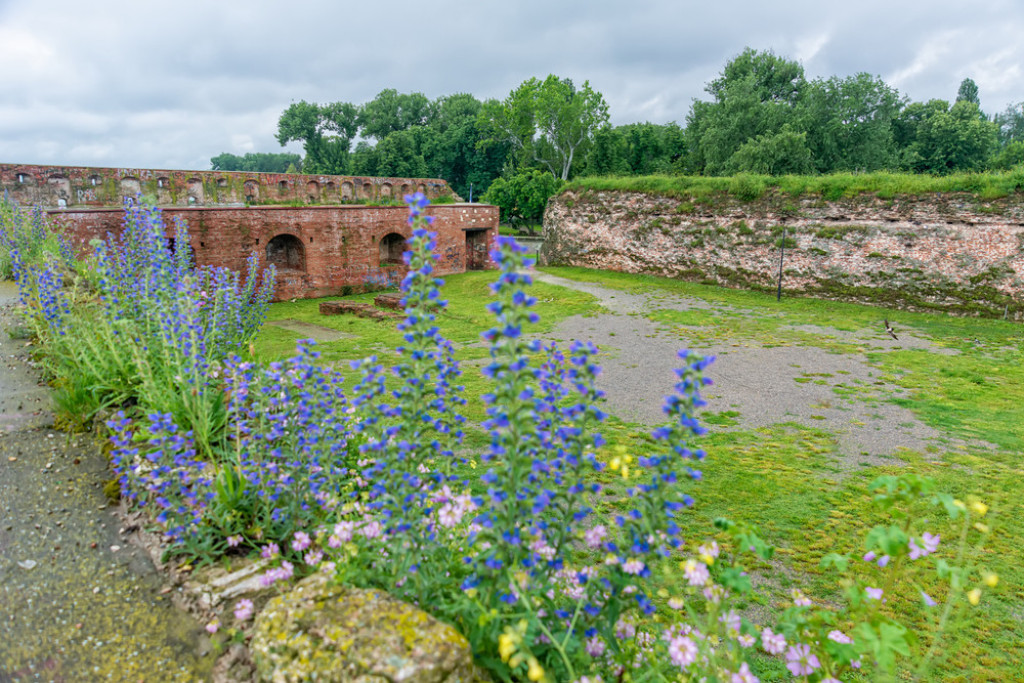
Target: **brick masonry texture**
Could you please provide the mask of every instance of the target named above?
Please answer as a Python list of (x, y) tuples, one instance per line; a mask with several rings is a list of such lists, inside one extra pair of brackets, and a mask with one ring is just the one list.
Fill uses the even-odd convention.
[[(401, 259), (405, 239), (412, 234), (407, 222), (408, 210), (403, 206), (317, 206), (311, 207), (163, 208), (169, 238), (173, 233), (174, 219), (184, 219), (188, 225), (191, 243), (197, 264), (223, 266), (244, 272), (247, 258), (254, 251), (259, 252), (261, 264), (274, 263), (277, 268), (276, 299), (324, 297), (373, 290), (398, 283), (406, 271)], [(480, 204), (447, 204), (428, 207), (427, 214), (434, 216), (433, 230), (437, 232), (438, 261), (434, 270), (438, 276), (492, 267), (489, 256), (497, 230), (499, 208)], [(121, 232), (124, 211), (115, 209), (57, 209), (48, 213), (67, 225), (77, 250), (86, 251), (91, 240)]]
[(405, 194), (421, 191), (430, 199), (454, 195), (445, 180), (431, 179), (204, 171), (78, 167), (0, 164), (0, 190), (22, 205), (38, 205), (51, 208), (78, 207), (120, 207), (125, 199), (141, 195), (144, 201), (161, 207), (271, 205), (280, 204), (325, 205), (402, 199)]
[(814, 195), (796, 199), (770, 191), (762, 199), (747, 202), (727, 195), (699, 202), (628, 192), (568, 192), (551, 199), (544, 216), (544, 246), (540, 255), (541, 264), (575, 266), (656, 275), (739, 288), (773, 290), (777, 283), (783, 227), (786, 232), (783, 281), (784, 292), (970, 315), (1003, 316), (1024, 321), (1024, 198), (1018, 193), (1006, 199), (986, 200), (967, 194), (944, 194), (886, 199), (868, 195), (828, 202)]
[[(458, 199), (444, 180), (434, 179), (171, 170), (102, 168), (0, 164), (0, 190), (16, 203), (46, 207), (50, 215), (67, 224), (77, 250), (88, 252), (90, 241), (121, 232), (125, 199), (161, 206), (170, 239), (175, 219), (186, 220), (197, 264), (223, 266), (244, 272), (249, 255), (256, 250), (262, 266), (272, 262), (277, 267), (276, 296), (277, 300), (342, 295), (398, 284), (406, 271), (400, 257), (411, 231), (406, 207), (373, 205), (398, 201), (406, 194), (421, 191), (429, 198)], [(439, 260), (435, 271), (440, 275), (494, 267), (489, 258), (498, 224), (499, 209), (488, 205), (456, 203), (432, 205), (427, 213), (435, 217)]]

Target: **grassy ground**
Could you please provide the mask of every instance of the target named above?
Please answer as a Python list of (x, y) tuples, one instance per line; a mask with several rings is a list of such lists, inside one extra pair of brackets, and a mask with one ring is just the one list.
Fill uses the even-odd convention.
[[(903, 451), (889, 462), (848, 471), (837, 466), (836, 436), (828, 430), (788, 422), (757, 429), (715, 429), (737, 424), (737, 415), (726, 410), (710, 415), (703, 480), (692, 487), (699, 504), (686, 521), (694, 538), (706, 535), (712, 518), (722, 516), (753, 523), (779, 551), (774, 566), (760, 575), (769, 587), (784, 589), (798, 585), (820, 600), (836, 598), (835, 578), (819, 569), (818, 560), (829, 551), (859, 553), (864, 532), (880, 520), (865, 491), (876, 476), (910, 470), (936, 478), (940, 487), (962, 498), (974, 493), (992, 505), (992, 533), (980, 564), (1001, 576), (1001, 584), (973, 610), (973, 629), (954, 631), (945, 650), (946, 658), (933, 680), (1013, 680), (1019, 678), (1024, 611), (1024, 553), (1018, 541), (1024, 534), (1024, 517), (1018, 492), (1022, 478), (1021, 447), (1024, 443), (1024, 347), (1021, 327), (1010, 323), (891, 311), (852, 304), (804, 299), (784, 299), (780, 304), (767, 295), (622, 274), (559, 268), (553, 274), (648, 296), (651, 305), (642, 313), (661, 324), (687, 329), (687, 337), (710, 345), (749, 344), (818, 346), (836, 354), (855, 354), (876, 369), (886, 383), (899, 389), (902, 399), (872, 386), (851, 385), (836, 388), (868, 401), (897, 401), (923, 422), (949, 437), (949, 442), (921, 452)], [(452, 302), (439, 327), (458, 345), (469, 402), (464, 413), (472, 423), (484, 418), (479, 396), (488, 386), (476, 369), (487, 352), (477, 341), (491, 321), (484, 307), (493, 273), (471, 273), (450, 277), (442, 294)], [(273, 305), (269, 319), (296, 319), (345, 332), (352, 336), (318, 346), (325, 360), (339, 362), (375, 353), (385, 360), (400, 338), (391, 323), (319, 315), (316, 300)], [(541, 320), (537, 333), (549, 332), (561, 318), (602, 312), (595, 297), (575, 291), (543, 284), (534, 288)], [(883, 351), (842, 334), (874, 327), (883, 315), (899, 322), (900, 328), (954, 354), (942, 355), (919, 348)], [(638, 455), (650, 450), (649, 427), (611, 418), (605, 430), (611, 448), (622, 445)], [(257, 342), (258, 355), (269, 360), (291, 354), (298, 334), (267, 325)], [(608, 492), (596, 508), (608, 515), (622, 507), (624, 483), (607, 474)], [(778, 661), (764, 660), (762, 680), (789, 678)], [(708, 308), (681, 310), (658, 306), (683, 297), (696, 300)], [(767, 596), (749, 607), (756, 613), (768, 614), (780, 604)], [(466, 442), (470, 448), (483, 445), (485, 436), (476, 429)], [(954, 531), (939, 523), (946, 553)], [(920, 610), (906, 615), (924, 629), (927, 619)], [(832, 335), (807, 330), (811, 325), (831, 327)], [(926, 583), (924, 588), (941, 598), (944, 588)]]

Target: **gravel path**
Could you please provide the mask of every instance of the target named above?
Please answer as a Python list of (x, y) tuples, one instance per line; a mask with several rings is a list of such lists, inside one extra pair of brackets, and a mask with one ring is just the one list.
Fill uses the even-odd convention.
[(213, 658), (198, 654), (210, 648), (198, 624), (183, 612), (173, 607), (147, 554), (124, 541), (118, 521), (101, 488), (110, 475), (106, 461), (90, 434), (70, 435), (53, 430), (47, 387), (39, 385), (38, 374), (29, 364), (26, 341), (10, 338), (6, 331), (14, 321), (10, 305), (13, 299), (10, 283), (0, 282), (0, 553), (0, 681), (179, 681), (208, 680)]
[[(945, 438), (941, 433), (917, 420), (909, 410), (889, 403), (888, 398), (900, 396), (900, 388), (882, 381), (862, 355), (841, 355), (811, 346), (763, 347), (754, 343), (733, 344), (729, 339), (709, 347), (696, 348), (693, 341), (645, 317), (643, 313), (656, 309), (714, 308), (702, 300), (659, 292), (655, 294), (633, 294), (535, 271), (536, 280), (594, 294), (609, 312), (593, 317), (574, 316), (561, 322), (547, 338), (562, 342), (585, 338), (600, 346), (602, 371), (600, 386), (608, 394), (607, 410), (624, 420), (653, 425), (665, 419), (661, 409), (665, 395), (672, 392), (678, 360), (677, 351), (688, 346), (701, 353), (717, 356), (707, 375), (715, 382), (705, 392), (709, 412), (735, 411), (733, 429), (751, 429), (789, 421), (830, 431), (835, 434), (842, 467), (854, 468), (862, 464), (893, 463), (900, 448), (921, 451)], [(821, 326), (794, 328), (833, 336), (873, 348), (897, 348), (897, 341), (877, 338), (872, 332), (852, 333)], [(944, 354), (953, 352), (903, 332), (898, 345)], [(845, 387), (851, 387), (850, 396), (841, 396)]]

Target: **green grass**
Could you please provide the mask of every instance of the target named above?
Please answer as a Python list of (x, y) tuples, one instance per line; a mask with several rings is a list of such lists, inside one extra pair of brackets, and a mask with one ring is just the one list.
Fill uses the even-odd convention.
[[(944, 650), (948, 656), (932, 680), (1013, 680), (1019, 673), (1024, 587), (1024, 513), (1019, 502), (1024, 441), (1024, 348), (1021, 325), (1000, 321), (906, 312), (839, 302), (789, 298), (776, 303), (774, 296), (649, 277), (569, 268), (551, 268), (551, 274), (649, 296), (655, 303), (641, 314), (704, 345), (785, 345), (818, 347), (837, 354), (852, 354), (873, 367), (874, 378), (866, 381), (835, 373), (805, 372), (796, 381), (832, 383), (835, 394), (874, 405), (889, 401), (903, 406), (951, 441), (921, 452), (901, 450), (895, 456), (862, 462), (839, 455), (838, 436), (819, 421), (812, 426), (784, 423), (757, 429), (739, 429), (742, 414), (732, 409), (703, 414), (710, 431), (701, 444), (708, 453), (702, 482), (688, 484), (698, 505), (682, 519), (688, 539), (708, 536), (711, 520), (720, 515), (751, 523), (779, 550), (773, 565), (756, 573), (778, 595), (797, 585), (818, 600), (835, 601), (838, 595), (835, 578), (818, 567), (819, 558), (830, 552), (862, 553), (863, 533), (881, 519), (867, 494), (867, 485), (879, 475), (913, 471), (936, 479), (940, 488), (960, 497), (976, 494), (992, 505), (992, 534), (980, 563), (1001, 576), (1001, 587), (986, 593), (969, 630), (953, 631)], [(486, 448), (487, 436), (476, 426), (484, 419), (481, 397), (490, 384), (478, 371), (488, 352), (476, 341), (492, 320), (484, 308), (490, 296), (486, 286), (495, 275), (487, 272), (451, 276), (441, 293), (452, 302), (440, 321), (442, 333), (457, 343), (468, 404), (464, 412), (471, 424), (464, 446), (470, 457)], [(337, 363), (375, 353), (387, 364), (395, 359), (389, 350), (400, 342), (394, 323), (319, 315), (316, 300), (272, 305), (269, 319), (296, 319), (347, 332), (354, 337), (317, 345), (325, 360)], [(569, 315), (594, 315), (602, 311), (594, 296), (543, 284), (534, 287), (542, 334)], [(610, 449), (624, 447), (637, 456), (653, 452), (648, 427), (611, 418), (603, 429)], [(918, 349), (876, 348), (842, 333), (887, 339), (880, 323), (886, 317), (900, 330), (955, 353), (946, 356)], [(297, 334), (267, 325), (256, 342), (258, 356), (268, 360), (292, 354)], [(593, 507), (608, 516), (625, 509), (627, 483), (608, 469), (599, 476), (608, 489)], [(771, 614), (784, 598), (764, 594), (747, 605), (753, 614)], [(702, 307), (682, 311), (658, 307), (657, 301), (690, 297)], [(763, 680), (783, 680), (778, 660), (760, 660)], [(937, 521), (944, 540), (939, 556), (949, 556), (953, 529)], [(902, 616), (921, 629), (926, 623), (922, 610), (913, 606)], [(944, 587), (929, 581), (922, 587), (941, 598)], [(836, 333), (798, 328), (809, 325), (836, 329)], [(908, 603), (915, 604), (916, 589), (905, 588)]]
[(571, 181), (563, 188), (562, 192), (608, 191), (627, 191), (701, 202), (712, 199), (717, 195), (730, 195), (745, 201), (753, 201), (768, 193), (795, 198), (807, 195), (815, 195), (827, 200), (855, 197), (864, 194), (872, 194), (884, 199), (900, 196), (917, 196), (936, 193), (971, 193), (983, 201), (1007, 197), (1024, 189), (1024, 171), (953, 174), (944, 176), (880, 172), (861, 174), (847, 173), (813, 176), (764, 176), (741, 174), (731, 177), (681, 176), (616, 176), (579, 178)]

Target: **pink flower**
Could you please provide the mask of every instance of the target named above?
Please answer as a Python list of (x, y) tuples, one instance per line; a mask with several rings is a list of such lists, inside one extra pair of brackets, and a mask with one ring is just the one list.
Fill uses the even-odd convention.
[(804, 607), (811, 606), (812, 604), (811, 600), (806, 597), (799, 589), (792, 589), (791, 594), (795, 605), (799, 607)]
[(817, 656), (810, 652), (810, 648), (807, 644), (798, 644), (790, 646), (786, 653), (787, 667), (794, 676), (806, 676), (811, 674), (815, 670), (821, 666)]
[(923, 591), (920, 592), (920, 593), (924, 602), (928, 607), (932, 607), (936, 606), (936, 602), (930, 595)]
[(692, 639), (686, 636), (681, 635), (675, 637), (670, 641), (668, 650), (672, 663), (681, 668), (687, 667), (696, 661), (698, 649)]
[(219, 628), (219, 620), (215, 618), (205, 626), (205, 630), (211, 635), (216, 634)]
[(622, 569), (626, 574), (639, 575), (644, 570), (645, 564), (640, 559), (632, 558), (622, 564)]
[(264, 559), (271, 559), (279, 554), (280, 550), (278, 545), (272, 542), (266, 546), (261, 550), (261, 557)]
[(694, 586), (701, 586), (707, 583), (710, 577), (708, 570), (706, 565), (691, 558), (684, 563), (684, 575), (689, 585)]
[(738, 672), (732, 674), (730, 681), (733, 683), (759, 683), (759, 678), (758, 678), (752, 674), (747, 663), (743, 661)]
[(242, 537), (238, 535), (234, 535), (227, 537), (226, 541), (229, 547), (236, 547), (242, 542)]
[(883, 591), (881, 588), (867, 587), (865, 591), (869, 599), (879, 600), (882, 599)]
[(605, 652), (606, 644), (600, 637), (595, 636), (586, 641), (585, 649), (589, 656), (594, 657), (594, 658), (599, 657)]
[(842, 632), (838, 630), (834, 630), (828, 633), (828, 638), (833, 641), (842, 644), (852, 644), (853, 640), (848, 636)]
[(235, 605), (234, 614), (235, 618), (239, 621), (247, 621), (252, 615), (254, 606), (252, 600), (248, 599), (242, 599)]
[(598, 525), (585, 532), (584, 539), (589, 548), (596, 548), (600, 546), (603, 540), (607, 536), (607, 531), (604, 525)]
[(770, 654), (778, 655), (782, 653), (786, 647), (786, 641), (784, 635), (774, 633), (770, 628), (766, 627), (762, 632), (761, 637), (763, 649)]
[(330, 547), (340, 547), (341, 544), (346, 543), (352, 540), (354, 534), (355, 524), (352, 522), (341, 522), (335, 525), (333, 537), (337, 539), (338, 546), (333, 545)]
[(311, 542), (309, 535), (306, 532), (300, 531), (295, 533), (292, 543), (292, 549), (297, 552), (301, 552), (310, 546)]
[(909, 556), (911, 560), (915, 560), (921, 557), (924, 557), (936, 551), (940, 541), (940, 536), (931, 534), (927, 531), (922, 535), (920, 547), (914, 538), (911, 538), (909, 542), (910, 552)]

